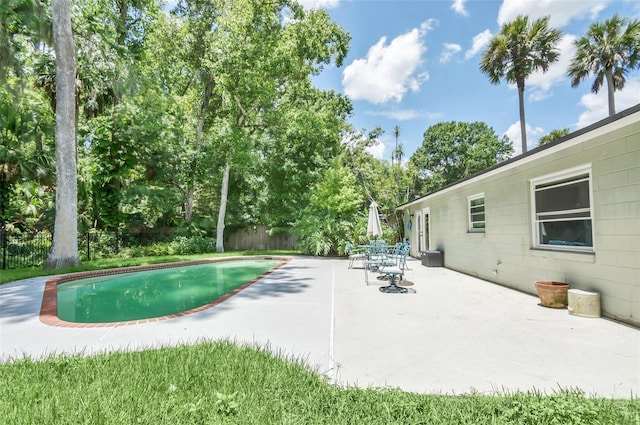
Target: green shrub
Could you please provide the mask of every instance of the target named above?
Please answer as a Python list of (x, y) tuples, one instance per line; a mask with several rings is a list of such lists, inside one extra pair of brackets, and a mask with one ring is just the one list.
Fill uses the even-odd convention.
[[(116, 233), (114, 232), (105, 232), (101, 231), (88, 234), (90, 238), (91, 259), (106, 258), (110, 258), (116, 256), (116, 251), (119, 251), (120, 247), (120, 242)], [(80, 241), (80, 248), (81, 260), (86, 260), (86, 241), (87, 235), (79, 235), (83, 240)]]
[(117, 256), (123, 258), (131, 258), (147, 256), (189, 255), (194, 254), (199, 254), (215, 252), (215, 240), (211, 238), (199, 236), (178, 236), (170, 242), (159, 242), (144, 246), (135, 245), (120, 249)]
[(185, 255), (186, 254), (195, 254), (213, 252), (215, 251), (215, 239), (201, 236), (177, 236), (169, 245), (175, 254)]
[(299, 249), (306, 253), (314, 255), (326, 255), (338, 253), (344, 250), (344, 240), (352, 240), (354, 225), (354, 218), (361, 214), (360, 209), (363, 203), (363, 199), (357, 189), (355, 178), (352, 173), (337, 160), (336, 160), (312, 189), (309, 204), (305, 207), (301, 219), (295, 223), (294, 229), (299, 237)]
[(145, 256), (145, 252), (144, 247), (138, 246), (134, 246), (130, 247), (124, 248), (119, 251), (118, 257), (121, 258), (136, 258)]
[(146, 256), (158, 256), (173, 255), (174, 253), (172, 248), (169, 243), (155, 243), (144, 247), (143, 250)]

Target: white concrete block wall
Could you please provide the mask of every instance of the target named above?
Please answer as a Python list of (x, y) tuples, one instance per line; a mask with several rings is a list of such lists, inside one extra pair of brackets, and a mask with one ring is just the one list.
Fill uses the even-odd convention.
[[(566, 281), (576, 288), (601, 292), (602, 314), (640, 327), (640, 107), (636, 112), (545, 150), (426, 197), (405, 207), (410, 212), (429, 207), (432, 249), (443, 249), (446, 267), (523, 291), (535, 294), (534, 281), (539, 280), (553, 280)], [(594, 253), (533, 249), (530, 179), (591, 163), (594, 242)], [(467, 231), (467, 196), (485, 193), (486, 233), (471, 233)]]

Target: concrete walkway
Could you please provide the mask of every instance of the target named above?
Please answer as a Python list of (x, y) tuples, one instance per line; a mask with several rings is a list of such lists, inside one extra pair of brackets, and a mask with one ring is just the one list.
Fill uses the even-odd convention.
[(551, 393), (561, 388), (579, 388), (589, 395), (626, 398), (640, 395), (640, 330), (610, 320), (583, 318), (569, 315), (567, 311), (539, 307), (538, 298), (442, 268), (425, 268), (416, 260), (410, 261), (407, 276), (416, 292), (411, 294), (383, 294), (378, 289), (381, 284), (370, 276), (370, 285), (366, 285), (363, 269), (347, 269), (347, 260), (299, 257), (223, 303), (205, 311), (169, 320), (131, 326), (92, 328), (68, 328), (49, 326), (40, 322), (39, 315), (45, 278), (29, 279), (0, 286), (0, 361), (25, 356), (37, 358), (56, 353), (92, 353), (110, 350), (130, 350), (223, 338), (270, 348), (281, 355), (302, 359), (339, 385), (391, 387), (422, 393), (458, 394), (474, 392), (493, 393), (534, 390)]

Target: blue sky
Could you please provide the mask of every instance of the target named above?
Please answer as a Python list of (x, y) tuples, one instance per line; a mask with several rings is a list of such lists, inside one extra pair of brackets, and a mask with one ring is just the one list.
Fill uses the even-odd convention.
[[(627, 0), (390, 0), (301, 0), (306, 8), (324, 8), (351, 36), (351, 49), (342, 67), (329, 66), (314, 80), (317, 87), (336, 90), (349, 96), (354, 104), (354, 114), (350, 121), (357, 130), (370, 130), (379, 124), (386, 132), (370, 153), (379, 158), (389, 159), (395, 144), (393, 129), (397, 124), (401, 129), (399, 140), (404, 145), (405, 161), (422, 143), (424, 131), (433, 124), (446, 121), (485, 122), (500, 135), (506, 134), (514, 143), (517, 154), (521, 151), (517, 89), (505, 82), (493, 86), (479, 70), (479, 61), (489, 39), (498, 32), (501, 23), (510, 21), (520, 13), (534, 18), (549, 15), (551, 25), (560, 29), (564, 35), (559, 45), (561, 52), (559, 61), (545, 74), (534, 74), (526, 81), (525, 102), (528, 144), (535, 147), (539, 138), (554, 129), (568, 127), (572, 132), (607, 116), (606, 87), (596, 95), (590, 92), (593, 79), (584, 80), (578, 87), (572, 88), (566, 74), (567, 66), (574, 54), (573, 41), (584, 33), (592, 22), (608, 19), (616, 13), (634, 19), (640, 18), (640, 2)], [(640, 102), (640, 69), (628, 74), (625, 90), (616, 92), (616, 110), (620, 111)]]

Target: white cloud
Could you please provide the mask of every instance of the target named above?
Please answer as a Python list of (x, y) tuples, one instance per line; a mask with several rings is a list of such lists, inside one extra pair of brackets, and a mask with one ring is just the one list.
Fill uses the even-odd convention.
[(422, 62), (422, 55), (427, 50), (423, 43), (422, 38), (433, 25), (434, 21), (427, 21), (421, 25), (421, 30), (414, 29), (393, 39), (387, 46), (387, 38), (383, 37), (373, 46), (369, 49), (366, 58), (355, 60), (343, 70), (342, 83), (346, 94), (354, 100), (366, 100), (375, 104), (380, 104), (392, 101), (400, 102), (408, 90), (418, 91), (422, 83), (428, 79), (429, 75), (425, 72), (416, 74)]
[(412, 109), (391, 109), (389, 110), (385, 110), (367, 111), (366, 114), (373, 116), (381, 116), (392, 119), (400, 121), (407, 121), (420, 118), (425, 118), (431, 120), (441, 119), (444, 115), (438, 112), (430, 112)]
[(565, 34), (561, 39), (558, 45), (560, 53), (557, 61), (551, 65), (545, 74), (540, 70), (533, 73), (526, 81), (526, 87), (528, 91), (528, 97), (530, 101), (537, 101), (551, 97), (550, 91), (553, 85), (560, 83), (568, 84), (567, 70), (575, 52), (574, 40), (576, 40), (576, 36), (569, 34)]
[(533, 19), (537, 19), (546, 16), (550, 16), (549, 24), (553, 27), (562, 27), (566, 25), (573, 19), (577, 19), (586, 18), (595, 19), (598, 15), (612, 0), (591, 0), (569, 1), (547, 0), (504, 0), (500, 8), (498, 16), (498, 23), (501, 25), (506, 22), (511, 22), (517, 15), (526, 15)]
[[(342, 138), (341, 143), (350, 149), (354, 149), (357, 144), (361, 142), (366, 142), (370, 143), (367, 136), (361, 131), (354, 131), (352, 132), (346, 132), (342, 134)], [(371, 145), (365, 148), (365, 152), (369, 153), (374, 157), (378, 159), (383, 159), (386, 147), (382, 140), (383, 136), (373, 141)]]
[[(596, 19), (598, 15), (612, 0), (593, 0), (571, 1), (545, 0), (503, 0), (498, 17), (498, 23), (502, 24), (511, 21), (518, 15), (528, 15), (532, 20), (545, 16), (550, 16), (549, 26), (559, 28), (564, 26), (574, 19)], [(558, 61), (551, 65), (546, 73), (539, 71), (535, 72), (526, 80), (527, 96), (528, 100), (534, 102), (549, 98), (552, 94), (551, 89), (555, 84), (569, 84), (566, 72), (575, 53), (574, 41), (577, 37), (571, 34), (564, 34), (558, 45), (560, 53)], [(510, 88), (515, 90), (515, 85), (511, 84)]]
[[(513, 143), (514, 149), (514, 155), (518, 155), (522, 153), (522, 140), (520, 126), (520, 121), (518, 120), (509, 127), (505, 133)], [(540, 137), (546, 133), (542, 127), (533, 127), (526, 123), (527, 145), (527, 150), (533, 149), (537, 144)]]
[(377, 159), (383, 159), (386, 146), (381, 142), (379, 140), (378, 142), (366, 148), (365, 151), (367, 152)]
[(485, 46), (487, 46), (492, 36), (491, 30), (487, 29), (473, 37), (472, 47), (465, 52), (465, 58), (469, 59), (474, 56), (480, 51), (484, 49)]
[(328, 9), (337, 7), (339, 3), (339, 0), (298, 0), (298, 4), (299, 2), (306, 10), (313, 9), (319, 9), (323, 8)]
[(468, 0), (454, 0), (452, 5), (451, 6), (452, 9), (457, 13), (464, 16), (468, 16), (468, 12), (465, 8), (465, 2)]
[(441, 54), (439, 59), (440, 63), (446, 63), (451, 60), (452, 56), (457, 53), (461, 51), (462, 49), (460, 45), (452, 43), (443, 43), (444, 48)]
[(426, 21), (422, 22), (420, 28), (420, 34), (421, 36), (425, 36), (427, 32), (428, 32), (433, 29), (433, 28), (439, 24), (439, 20), (432, 18), (431, 18)]
[(387, 118), (394, 119), (400, 121), (406, 121), (414, 119), (420, 117), (420, 112), (416, 110), (412, 109), (404, 109), (400, 110), (392, 110), (370, 111), (365, 112), (369, 115), (374, 116), (382, 116)]
[[(580, 100), (580, 104), (585, 110), (580, 115), (577, 123), (572, 126), (576, 129), (583, 128), (600, 120), (608, 117), (608, 104), (606, 87), (597, 94), (589, 93), (583, 95)], [(639, 103), (640, 95), (640, 77), (627, 79), (625, 87), (622, 91), (616, 91), (615, 98), (617, 112), (634, 106)], [(520, 122), (518, 120), (509, 127), (505, 133), (513, 142), (516, 156), (522, 152), (521, 145)], [(540, 137), (547, 133), (542, 127), (531, 127), (528, 123), (526, 126), (528, 151), (537, 146)], [(590, 88), (592, 81), (585, 80), (582, 84), (586, 84)]]
[[(580, 114), (578, 121), (575, 125), (577, 129), (583, 128), (608, 116), (608, 94), (606, 87), (600, 90), (598, 94), (588, 93), (581, 96), (580, 105), (587, 110)], [(632, 79), (627, 79), (623, 90), (615, 92), (615, 101), (616, 113), (638, 104), (640, 99), (640, 78), (634, 78)], [(590, 87), (593, 81), (588, 79), (580, 83)]]
[[(575, 53), (574, 41), (577, 37), (570, 34), (565, 34), (561, 39), (558, 45), (559, 53), (558, 61), (552, 63), (546, 73), (539, 70), (531, 74), (525, 81), (525, 93), (529, 101), (534, 102), (543, 100), (552, 96), (551, 90), (554, 85), (561, 84), (569, 85), (569, 79), (566, 74), (570, 63)], [(516, 83), (509, 83), (509, 90), (516, 90)]]
[[(595, 19), (598, 15), (612, 0), (593, 0), (571, 1), (545, 0), (503, 0), (498, 17), (499, 24), (511, 21), (518, 15), (526, 15), (533, 19), (537, 19), (546, 16), (550, 16), (549, 26), (559, 28), (565, 26), (572, 20), (586, 18)], [(551, 90), (554, 85), (561, 84), (569, 84), (566, 72), (575, 53), (574, 41), (577, 37), (571, 34), (564, 34), (558, 45), (559, 53), (558, 61), (552, 64), (547, 72), (537, 71), (530, 75), (526, 82), (526, 92), (528, 100), (534, 102), (543, 100), (552, 96)], [(510, 84), (510, 89), (515, 89), (515, 84)]]

